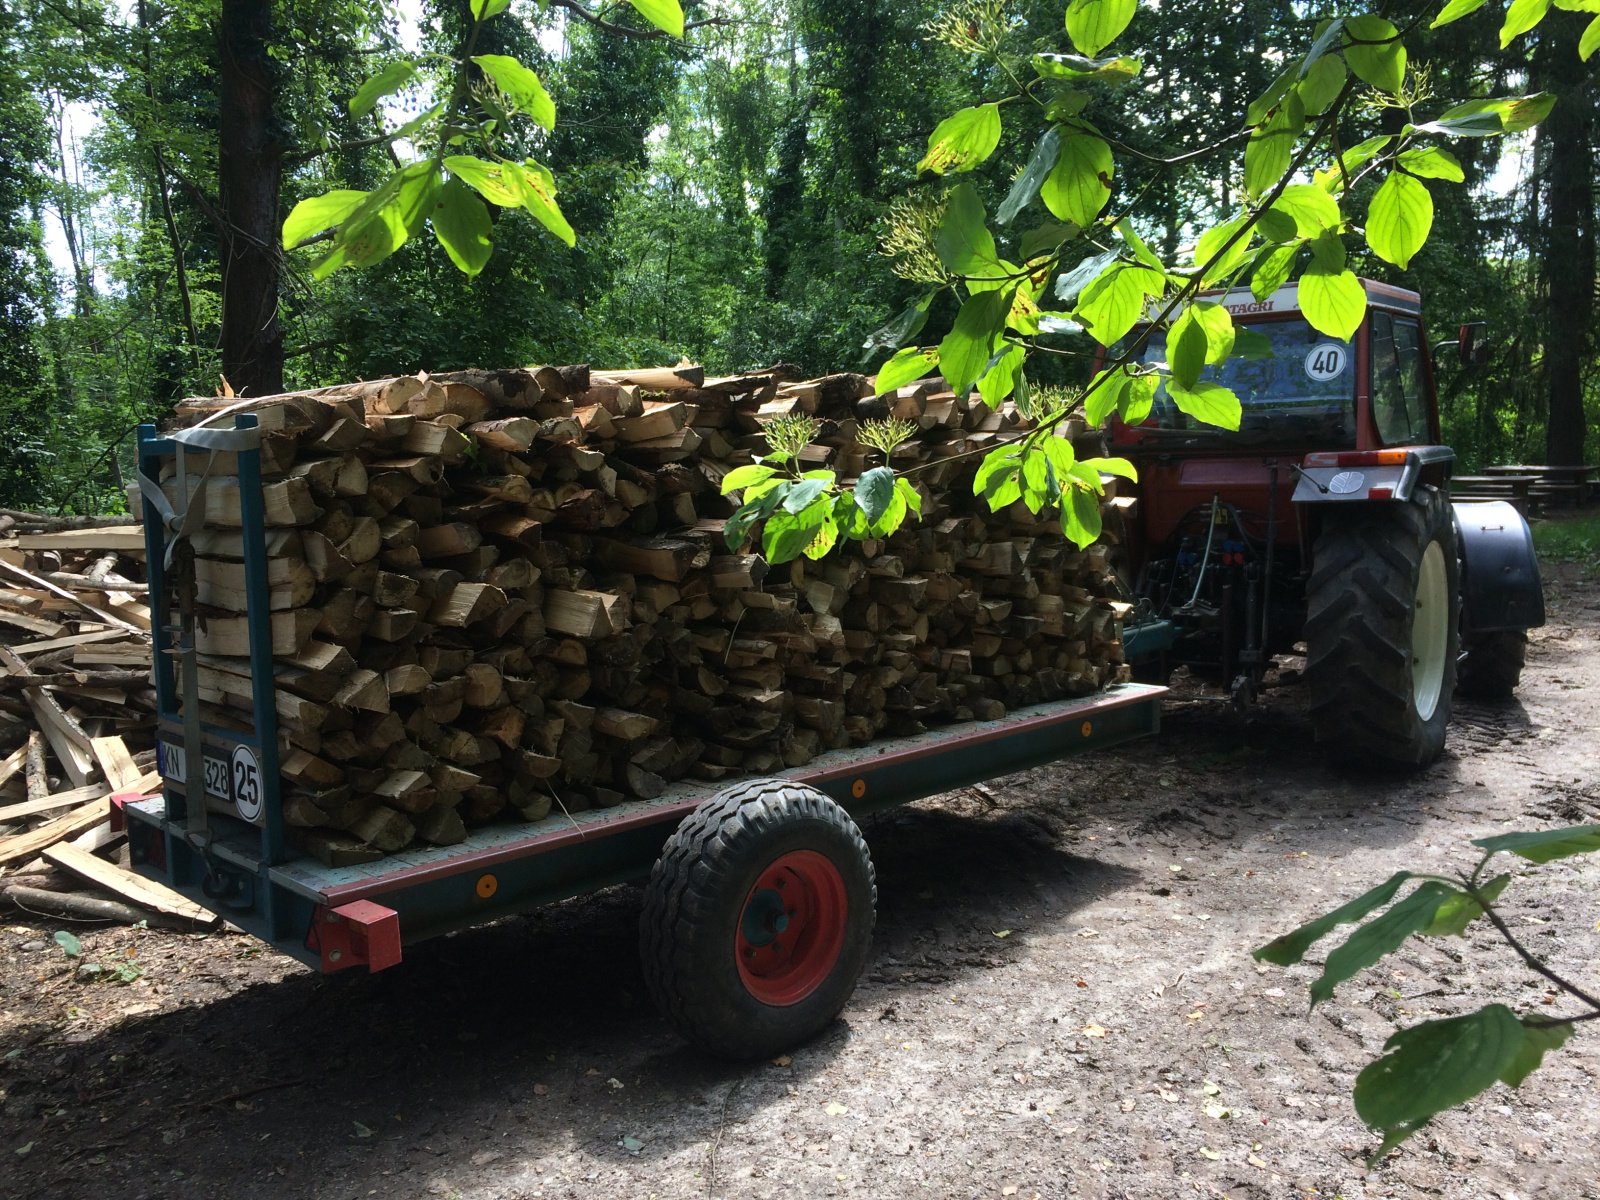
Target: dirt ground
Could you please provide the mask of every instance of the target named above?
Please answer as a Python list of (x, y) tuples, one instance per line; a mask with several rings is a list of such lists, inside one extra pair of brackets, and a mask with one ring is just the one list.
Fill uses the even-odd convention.
[[(689, 1053), (649, 1006), (635, 959), (639, 891), (621, 889), (417, 947), (400, 968), (378, 976), (321, 978), (243, 935), (194, 936), (120, 928), (82, 933), (86, 960), (142, 967), (137, 983), (81, 983), (42, 923), (0, 927), (0, 1196), (68, 1198), (655, 1197), (1289, 1197), (1600, 1198), (1600, 1043), (1587, 1028), (1517, 1092), (1501, 1087), (1434, 1124), (1370, 1174), (1361, 1163), (1374, 1141), (1353, 1114), (1348, 1089), (1399, 1021), (1456, 1013), (1491, 998), (1536, 1006), (1545, 990), (1487, 935), (1410, 945), (1308, 1018), (1306, 988), (1314, 969), (1258, 968), (1248, 950), (1406, 866), (1438, 870), (1468, 862), (1471, 836), (1600, 820), (1600, 582), (1571, 568), (1547, 570), (1551, 624), (1536, 632), (1520, 701), (1501, 708), (1459, 703), (1446, 757), (1419, 778), (1371, 781), (1333, 773), (1311, 750), (1300, 687), (1284, 686), (1248, 721), (1215, 702), (1175, 699), (1160, 738), (919, 804), (869, 824), (881, 895), (873, 959), (841, 1021), (790, 1058), (741, 1069)], [(1530, 946), (1591, 987), (1600, 973), (1600, 861), (1535, 867), (1507, 892), (1507, 917)]]

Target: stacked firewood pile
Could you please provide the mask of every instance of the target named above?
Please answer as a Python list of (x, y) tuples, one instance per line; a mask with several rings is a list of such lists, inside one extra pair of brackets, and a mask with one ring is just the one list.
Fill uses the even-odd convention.
[(116, 861), (121, 839), (110, 822), (113, 793), (144, 795), (159, 790), (153, 745), (155, 697), (150, 681), (150, 611), (144, 573), (144, 531), (124, 518), (62, 518), (4, 510), (0, 515), (0, 898), (26, 911), (71, 919), (196, 922), (210, 920), (196, 905), (133, 874)]
[[(1015, 411), (970, 405), (928, 380), (875, 400), (869, 379), (853, 374), (789, 383), (780, 370), (709, 380), (698, 367), (614, 373), (571, 367), (396, 378), (246, 402), (205, 398), (180, 405), (177, 424), (228, 427), (242, 411), (259, 418), (285, 811), (301, 846), (332, 863), (358, 862), (417, 843), (452, 844), (494, 817), (527, 820), (657, 796), (675, 779), (714, 781), (803, 765), (818, 753), (1101, 687), (1123, 671), (1104, 545), (1077, 552), (1050, 519), (1017, 506), (996, 516), (971, 495), (976, 454), (1025, 424)], [(916, 466), (923, 516), (883, 542), (841, 546), (822, 559), (770, 567), (753, 546), (727, 547), (722, 524), (738, 502), (721, 494), (722, 477), (767, 450), (764, 425), (797, 412), (816, 418), (816, 437), (800, 454), (801, 470), (828, 465), (847, 481), (882, 459), (856, 439), (863, 418), (896, 414), (918, 431), (894, 452), (894, 467)], [(204, 474), (205, 529), (194, 538), (204, 719), (243, 725), (251, 705), (237, 467), (229, 454), (190, 454), (185, 479), (191, 495)]]

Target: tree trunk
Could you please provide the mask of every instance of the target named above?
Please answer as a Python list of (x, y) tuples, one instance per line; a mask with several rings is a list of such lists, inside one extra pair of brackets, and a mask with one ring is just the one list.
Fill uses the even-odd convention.
[(236, 394), (258, 396), (283, 392), (283, 340), (277, 312), (281, 254), (278, 248), (278, 212), (283, 146), (274, 128), (276, 69), (266, 50), (272, 37), (270, 0), (222, 0), (220, 30), (219, 191), (225, 228), (221, 334), (223, 371)]
[(1577, 465), (1586, 462), (1583, 369), (1588, 349), (1595, 271), (1595, 253), (1593, 223), (1594, 111), (1587, 73), (1573, 69), (1579, 28), (1574, 21), (1555, 19), (1545, 22), (1536, 56), (1536, 69), (1558, 100), (1550, 116), (1538, 127), (1539, 155), (1545, 173), (1543, 261), (1549, 309), (1548, 336), (1545, 347), (1548, 393), (1545, 462), (1554, 465)]

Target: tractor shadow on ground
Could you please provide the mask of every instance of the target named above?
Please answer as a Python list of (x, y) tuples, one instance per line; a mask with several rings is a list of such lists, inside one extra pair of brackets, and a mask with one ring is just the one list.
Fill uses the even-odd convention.
[[(85, 1171), (121, 1195), (174, 1197), (341, 1197), (414, 1195), (491, 1175), (509, 1182), (530, 1165), (579, 1154), (627, 1163), (712, 1143), (726, 1122), (790, 1098), (791, 1089), (828, 1064), (861, 1030), (841, 1020), (781, 1065), (720, 1063), (686, 1048), (650, 1005), (636, 955), (640, 889), (622, 887), (416, 946), (399, 968), (374, 976), (297, 974), (211, 998), (259, 944), (232, 935), (213, 940), (215, 955), (175, 957), (162, 988), (194, 997), (182, 1007), (128, 1018), (91, 1037), (75, 1037), (71, 1024), (24, 1027), (6, 1074), (7, 1160), (0, 1163), (0, 1193), (17, 1199), (80, 1197)], [(868, 822), (881, 896), (873, 958), (891, 960), (935, 929), (937, 938), (957, 942), (1007, 907), (1045, 897), (1058, 914), (1137, 876), (1061, 850), (1046, 826), (1017, 813), (968, 814), (928, 808)], [(939, 953), (932, 969), (954, 980), (997, 965), (985, 954)], [(26, 1158), (8, 1151), (31, 1141)]]

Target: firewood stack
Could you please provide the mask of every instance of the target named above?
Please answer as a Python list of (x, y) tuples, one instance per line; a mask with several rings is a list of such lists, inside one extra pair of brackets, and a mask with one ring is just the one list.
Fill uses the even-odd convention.
[[(715, 781), (802, 765), (821, 752), (954, 721), (998, 718), (1010, 707), (1094, 691), (1123, 673), (1104, 545), (1077, 552), (1052, 522), (1019, 506), (994, 516), (971, 496), (978, 455), (1021, 424), (1017, 412), (969, 405), (930, 380), (877, 399), (862, 375), (786, 382), (782, 369), (714, 380), (695, 367), (606, 373), (579, 366), (405, 377), (251, 401), (193, 400), (179, 406), (178, 424), (232, 424), (232, 410), (260, 418), (285, 812), (302, 846), (330, 863), (360, 862), (416, 843), (451, 844), (494, 817), (528, 820), (658, 796), (675, 779)], [(884, 542), (840, 546), (820, 561), (768, 566), (756, 543), (729, 550), (722, 529), (737, 500), (720, 494), (723, 475), (766, 451), (763, 424), (792, 412), (814, 415), (820, 430), (799, 464), (855, 476), (881, 458), (856, 440), (858, 420), (891, 413), (915, 421), (920, 432), (895, 452), (895, 467), (917, 466), (924, 515)], [(230, 455), (218, 454), (208, 470), (205, 531), (194, 538), (205, 719), (239, 724), (250, 707), (238, 482)], [(207, 456), (189, 458), (191, 490)]]

